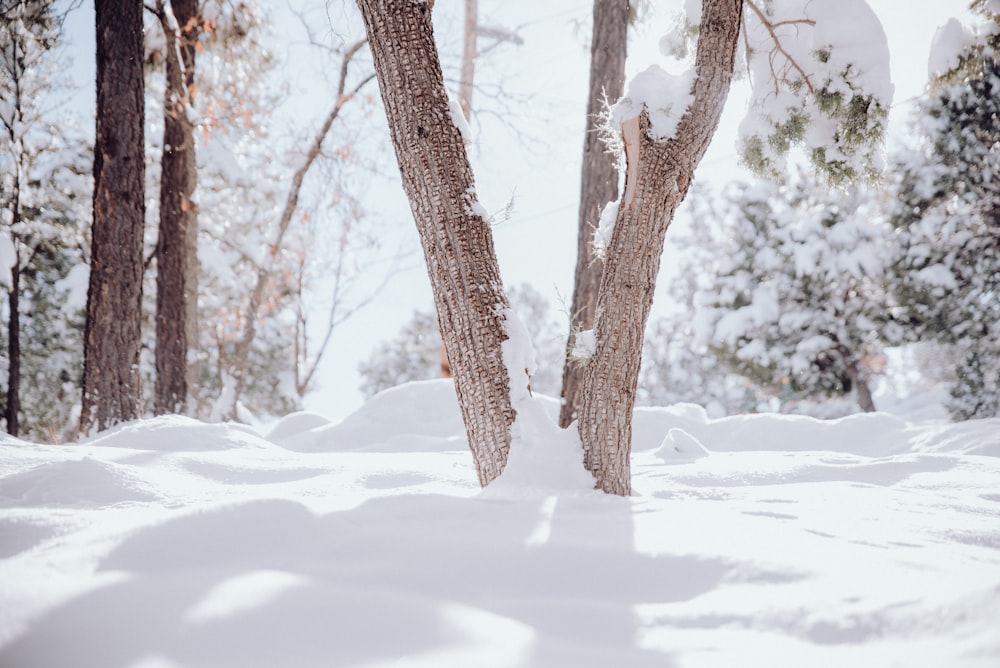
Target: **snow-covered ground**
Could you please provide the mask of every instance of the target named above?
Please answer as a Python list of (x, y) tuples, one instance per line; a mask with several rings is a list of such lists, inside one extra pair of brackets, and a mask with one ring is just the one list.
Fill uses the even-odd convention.
[(450, 383), (432, 380), (387, 390), (338, 425), (308, 413), (288, 417), (265, 436), (237, 425), (208, 425), (174, 417), (132, 423), (80, 444), (55, 447), (0, 440), (0, 667), (97, 668), (380, 666), (624, 666), (818, 666), (995, 667), (1000, 665), (1000, 420), (915, 423), (885, 414), (858, 415), (830, 422), (775, 414), (708, 420), (696, 406), (638, 410), (635, 420), (634, 495), (626, 500), (590, 491), (564, 439), (548, 444), (536, 417), (505, 475), (484, 491), (478, 489)]

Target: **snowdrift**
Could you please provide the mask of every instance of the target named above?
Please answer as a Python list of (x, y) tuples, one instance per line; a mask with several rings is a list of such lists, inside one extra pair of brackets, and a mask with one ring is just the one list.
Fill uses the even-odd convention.
[[(799, 417), (759, 415), (710, 420), (699, 407), (684, 405), (636, 412), (633, 464), (635, 494), (629, 499), (605, 497), (566, 473), (566, 457), (547, 457), (547, 442), (537, 442), (490, 489), (478, 490), (451, 386), (446, 380), (389, 389), (337, 425), (311, 413), (288, 416), (265, 437), (243, 426), (202, 424), (175, 416), (132, 423), (80, 444), (45, 446), (9, 439), (0, 441), (0, 666), (102, 668), (377, 666), (869, 666), (1000, 666), (1000, 420), (918, 425), (883, 413), (825, 422)], [(539, 400), (540, 411), (551, 413), (555, 402)]]

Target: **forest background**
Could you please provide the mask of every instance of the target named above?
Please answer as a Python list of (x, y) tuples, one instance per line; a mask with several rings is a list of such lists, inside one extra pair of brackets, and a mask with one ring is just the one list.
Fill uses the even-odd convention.
[[(512, 7), (509, 3), (480, 2), (480, 24), (516, 35), (517, 40), (495, 40), (477, 61), (477, 85), (471, 122), (474, 138), (470, 154), (478, 175), (478, 195), (493, 217), (494, 233), (506, 285), (530, 284), (550, 305), (549, 319), (565, 322), (562, 305), (572, 292), (580, 154), (587, 72), (590, 3), (554, 2), (531, 8)], [(302, 304), (312, 342), (323, 338), (333, 290), (338, 292), (340, 315), (362, 306), (334, 330), (313, 387), (298, 403), (261, 407), (260, 417), (302, 407), (335, 419), (352, 411), (363, 400), (358, 364), (371, 356), (375, 343), (390, 338), (419, 311), (430, 308), (430, 292), (410, 217), (388, 149), (381, 107), (373, 80), (358, 95), (357, 108), (327, 144), (330, 161), (306, 182), (300, 248), (313, 247)], [(267, 171), (243, 172), (251, 192), (265, 193), (265, 185), (287, 179), (304, 144), (309, 141), (334, 98), (341, 54), (363, 34), (352, 4), (300, 2), (256, 7), (258, 43), (269, 52), (268, 67), (245, 76), (267, 74), (253, 81), (257, 106), (245, 108), (245, 127), (267, 126), (267, 134), (253, 138), (258, 150), (288, 156), (288, 165), (272, 160)], [(926, 63), (934, 30), (952, 15), (968, 18), (962, 7), (936, 2), (908, 3), (872, 1), (888, 36), (896, 94), (890, 118), (889, 151), (908, 127), (905, 118), (928, 82)], [(93, 9), (87, 2), (68, 13), (64, 33), (72, 88), (57, 88), (63, 107), (76, 115), (80, 136), (87, 142), (93, 131)], [(719, 131), (697, 174), (697, 182), (711, 186), (754, 177), (736, 166), (736, 127), (745, 107), (746, 87), (737, 82)], [(657, 58), (658, 36), (670, 25), (675, 7), (665, 3), (647, 11), (630, 33), (630, 75)], [(441, 3), (434, 13), (447, 76), (457, 90), (462, 33), (460, 3)], [(667, 293), (676, 276), (670, 239), (682, 230), (671, 230), (653, 318), (676, 310)], [(263, 381), (284, 384), (291, 365), (262, 363), (257, 371)], [(260, 335), (287, 349), (299, 339), (281, 325)], [(147, 111), (147, 142), (159, 142), (158, 114)], [(366, 54), (357, 57), (355, 83), (369, 72)], [(679, 229), (691, 221), (690, 207), (684, 206), (676, 222)], [(235, 295), (250, 288), (238, 281), (225, 288)], [(147, 89), (147, 104), (157, 105), (155, 83)], [(223, 276), (228, 270), (224, 253), (215, 258)], [(343, 279), (337, 288), (330, 279), (335, 272)]]

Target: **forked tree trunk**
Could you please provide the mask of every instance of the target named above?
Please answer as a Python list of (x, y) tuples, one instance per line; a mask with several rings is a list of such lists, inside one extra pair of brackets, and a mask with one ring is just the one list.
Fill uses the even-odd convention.
[(197, 347), (197, 285), (198, 281), (197, 238), (198, 230), (197, 207), (192, 198), (197, 185), (196, 159), (192, 124), (186, 111), (193, 91), (195, 68), (195, 46), (198, 35), (198, 0), (170, 0), (177, 27), (176, 33), (172, 23), (161, 17), (167, 44), (163, 147), (161, 166), (159, 234), (156, 249), (157, 277), (155, 366), (156, 370), (154, 411), (158, 414), (186, 412), (189, 395), (194, 389), (198, 374), (191, 352)]
[(597, 307), (595, 352), (586, 366), (579, 411), (578, 427), (584, 450), (585, 465), (595, 477), (597, 487), (609, 493), (628, 495), (631, 491), (630, 477), (631, 425), (645, 327), (651, 304), (667, 227), (690, 185), (692, 176), (715, 132), (733, 75), (736, 48), (741, 22), (742, 0), (704, 0), (696, 53), (693, 102), (680, 121), (673, 139), (657, 143), (648, 137), (648, 119), (645, 113), (626, 125), (626, 184), (605, 261)]
[(501, 349), (505, 336), (501, 310), (509, 305), (503, 290), (489, 225), (477, 211), (473, 176), (460, 132), (451, 118), (431, 21), (432, 2), (408, 0), (358, 0), (366, 29), (404, 188), (418, 229), (433, 290), (442, 337), (454, 377), (458, 400), (481, 485), (486, 485), (503, 471), (508, 455), (515, 412), (510, 403), (509, 380)]
[(142, 3), (132, 0), (99, 0), (96, 4), (97, 99), (94, 159), (94, 192), (90, 271), (84, 344), (84, 380), (80, 429), (86, 434), (94, 425), (100, 430), (139, 416), (141, 393), (139, 367), (143, 261), (144, 181), (143, 32)]
[(562, 403), (559, 420), (562, 427), (567, 427), (576, 416), (579, 393), (582, 383), (584, 369), (570, 354), (574, 345), (573, 336), (577, 331), (592, 330), (602, 269), (602, 263), (593, 251), (593, 237), (604, 206), (618, 198), (618, 161), (606, 148), (600, 134), (601, 115), (607, 101), (617, 101), (623, 93), (628, 27), (629, 0), (594, 0), (589, 91), (581, 177), (581, 190), (578, 219), (577, 256), (573, 297), (570, 313), (571, 328), (562, 380)]

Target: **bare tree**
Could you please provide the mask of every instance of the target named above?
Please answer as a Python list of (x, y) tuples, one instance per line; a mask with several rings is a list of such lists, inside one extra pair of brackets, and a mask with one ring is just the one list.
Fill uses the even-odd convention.
[(99, 431), (140, 415), (140, 381), (139, 366), (143, 260), (144, 178), (143, 35), (142, 4), (133, 0), (97, 0), (96, 4), (97, 102), (91, 259), (84, 347), (84, 381), (80, 427), (85, 433), (95, 426)]
[[(237, 419), (237, 405), (244, 389), (251, 350), (256, 335), (259, 312), (272, 278), (274, 264), (299, 205), (299, 200), (305, 177), (322, 152), (324, 141), (344, 107), (375, 75), (365, 76), (348, 90), (347, 84), (350, 62), (366, 42), (361, 40), (348, 47), (344, 53), (341, 65), (335, 102), (309, 147), (300, 165), (293, 175), (273, 240), (263, 261), (257, 269), (256, 277), (241, 318), (239, 334), (232, 357), (229, 361), (230, 387), (224, 391), (219, 403), (213, 411), (213, 418)], [(329, 340), (328, 335), (321, 347), (322, 352)], [(313, 373), (307, 372), (311, 380)]]
[(560, 416), (560, 426), (567, 427), (576, 416), (579, 392), (582, 384), (583, 370), (571, 353), (574, 344), (573, 333), (591, 330), (593, 326), (603, 261), (595, 255), (591, 241), (604, 206), (618, 199), (618, 160), (605, 146), (601, 131), (602, 116), (609, 101), (617, 100), (623, 93), (630, 0), (594, 0), (590, 76), (582, 166), (578, 226), (577, 257), (572, 305), (570, 311), (571, 331), (563, 373)]

